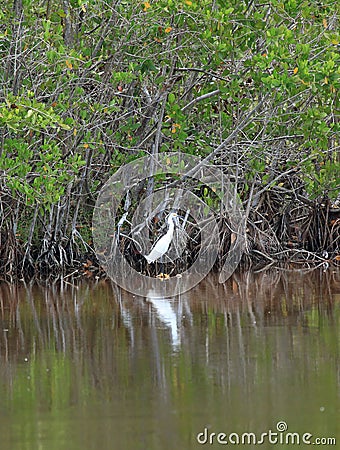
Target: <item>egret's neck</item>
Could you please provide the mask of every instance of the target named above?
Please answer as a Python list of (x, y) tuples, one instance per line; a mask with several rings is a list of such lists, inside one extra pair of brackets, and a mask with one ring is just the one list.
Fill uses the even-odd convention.
[(168, 221), (169, 229), (168, 231), (169, 233), (173, 233), (174, 229), (174, 222), (172, 218), (169, 220)]

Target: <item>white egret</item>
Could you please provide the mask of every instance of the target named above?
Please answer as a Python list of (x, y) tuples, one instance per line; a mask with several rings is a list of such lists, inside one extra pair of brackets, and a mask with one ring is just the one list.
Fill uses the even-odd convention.
[(166, 234), (159, 239), (155, 244), (148, 255), (144, 255), (145, 259), (147, 260), (148, 264), (152, 263), (162, 257), (168, 250), (170, 245), (173, 238), (175, 224), (174, 219), (179, 216), (175, 213), (170, 213), (167, 220), (169, 228)]

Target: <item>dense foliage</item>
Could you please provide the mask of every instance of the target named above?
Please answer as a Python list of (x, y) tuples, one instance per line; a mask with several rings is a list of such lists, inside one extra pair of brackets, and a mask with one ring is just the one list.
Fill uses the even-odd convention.
[[(99, 188), (120, 165), (148, 152), (180, 151), (205, 157), (215, 151), (213, 160), (233, 177), (249, 217), (249, 249), (265, 256), (289, 248), (334, 252), (339, 252), (339, 222), (337, 213), (339, 197), (339, 125), (336, 117), (339, 86), (339, 23), (337, 2), (291, 0), (260, 3), (229, 0), (201, 1), (160, 0), (156, 2), (87, 0), (2, 0), (0, 11), (0, 185), (1, 231), (0, 254), (3, 272), (13, 274), (18, 268), (31, 267), (30, 271), (64, 267), (85, 251), (91, 251), (91, 210)], [(226, 146), (219, 145), (237, 130)], [(256, 112), (249, 117), (249, 112), (257, 106)]]

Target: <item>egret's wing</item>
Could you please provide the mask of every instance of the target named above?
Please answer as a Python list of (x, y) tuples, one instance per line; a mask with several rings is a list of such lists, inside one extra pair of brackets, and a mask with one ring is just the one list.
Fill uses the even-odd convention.
[(165, 254), (167, 251), (169, 247), (170, 243), (169, 236), (165, 235), (159, 239), (154, 246), (149, 254), (144, 256), (149, 264), (155, 261)]
[(155, 261), (160, 258), (163, 254), (164, 253), (160, 252), (155, 248), (153, 248), (149, 254), (144, 256), (149, 264)]

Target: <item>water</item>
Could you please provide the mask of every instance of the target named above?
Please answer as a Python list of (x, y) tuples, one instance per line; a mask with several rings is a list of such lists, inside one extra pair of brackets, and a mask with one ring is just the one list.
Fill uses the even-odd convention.
[[(311, 433), (311, 443), (317, 438), (337, 438), (340, 443), (340, 272), (329, 271), (305, 273), (276, 272), (236, 275), (224, 285), (218, 285), (217, 278), (211, 275), (194, 289), (180, 297), (169, 299), (138, 298), (116, 288), (108, 282), (82, 283), (76, 286), (67, 283), (44, 286), (12, 286), (2, 283), (0, 287), (0, 420), (1, 450), (87, 450), (91, 449), (116, 450), (142, 449), (147, 450), (223, 448), (222, 442), (229, 438), (229, 448), (246, 432), (253, 432), (260, 441), (262, 433), (277, 432), (277, 428), (288, 426), (288, 431), (263, 437), (262, 448), (294, 448), (293, 444), (284, 444), (288, 432), (300, 434), (293, 439), (302, 439), (303, 433)], [(252, 442), (246, 448), (257, 448)]]

